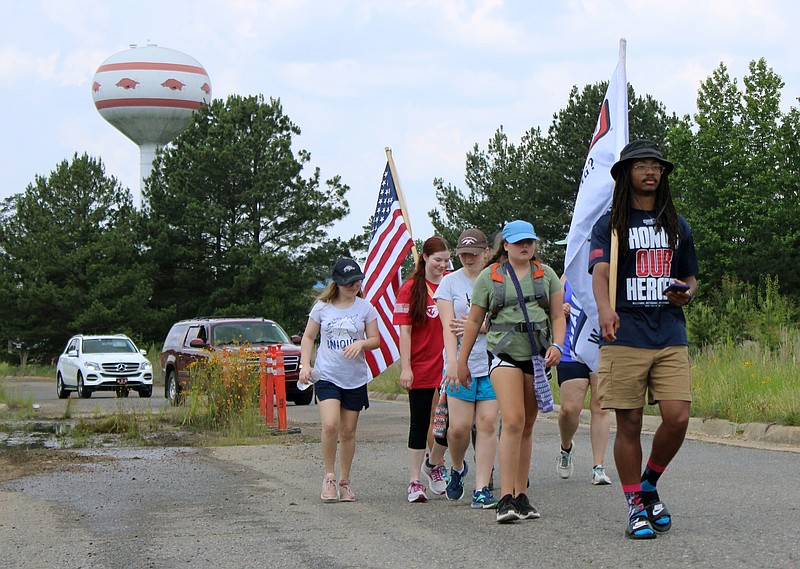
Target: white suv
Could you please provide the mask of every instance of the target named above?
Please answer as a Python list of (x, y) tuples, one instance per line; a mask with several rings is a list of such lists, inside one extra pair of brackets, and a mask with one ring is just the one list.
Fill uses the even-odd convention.
[(89, 398), (94, 391), (114, 391), (117, 397), (127, 397), (131, 389), (137, 391), (140, 397), (148, 397), (152, 396), (153, 382), (152, 364), (145, 358), (146, 350), (138, 350), (132, 341), (124, 334), (111, 335), (76, 335), (70, 339), (64, 351), (59, 357), (57, 365), (57, 396), (61, 399), (66, 399), (73, 390), (82, 398)]

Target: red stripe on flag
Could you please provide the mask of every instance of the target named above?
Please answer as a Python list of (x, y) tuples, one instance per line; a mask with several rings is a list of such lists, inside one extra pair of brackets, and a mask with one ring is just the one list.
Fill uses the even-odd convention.
[[(375, 218), (382, 219), (383, 214), (387, 216), (376, 230), (370, 242), (365, 265), (364, 298), (371, 302), (379, 314), (379, 330), (381, 337), (381, 348), (365, 354), (370, 371), (373, 377), (378, 375), (399, 357), (399, 331), (392, 323), (396, 295), (402, 283), (400, 271), (402, 264), (411, 248), (413, 243), (402, 215), (398, 200), (389, 192), (383, 191), (379, 196)], [(392, 196), (393, 202), (388, 204), (387, 195)], [(385, 182), (381, 190), (387, 189)], [(381, 208), (389, 206), (389, 210)]]

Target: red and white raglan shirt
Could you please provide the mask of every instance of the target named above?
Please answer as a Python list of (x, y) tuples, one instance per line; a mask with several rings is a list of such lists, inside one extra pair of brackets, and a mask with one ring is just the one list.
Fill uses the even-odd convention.
[[(425, 322), (413, 324), (410, 317), (411, 291), (413, 280), (410, 279), (403, 284), (398, 292), (393, 315), (393, 325), (411, 325), (411, 368), (413, 375), (412, 389), (431, 388), (438, 388), (442, 381), (444, 362), (444, 346), (442, 325), (436, 304), (431, 295), (427, 294), (427, 305)], [(439, 285), (426, 281), (430, 291), (435, 292)]]

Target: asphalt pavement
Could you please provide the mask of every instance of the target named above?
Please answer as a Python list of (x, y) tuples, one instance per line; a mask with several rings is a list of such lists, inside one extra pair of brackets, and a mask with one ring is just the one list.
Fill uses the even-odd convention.
[[(319, 497), (322, 474), (321, 451), (317, 443), (207, 448), (106, 448), (81, 451), (101, 456), (99, 462), (12, 480), (0, 485), (0, 550), (7, 568), (69, 567), (116, 568), (123, 567), (334, 567), (492, 567), (793, 568), (800, 566), (796, 533), (800, 492), (794, 482), (798, 463), (797, 449), (743, 440), (741, 431), (725, 439), (697, 435), (686, 442), (659, 482), (659, 491), (675, 517), (672, 531), (652, 541), (636, 542), (624, 539), (626, 508), (612, 460), (613, 434), (606, 461), (613, 485), (601, 487), (590, 485), (591, 456), (588, 430), (582, 426), (576, 437), (575, 473), (568, 481), (558, 478), (555, 468), (559, 440), (554, 414), (540, 418), (535, 428), (530, 496), (543, 518), (504, 525), (496, 524), (493, 511), (471, 510), (468, 499), (453, 503), (439, 497), (426, 504), (408, 504), (405, 498), (407, 407), (403, 402), (376, 401), (361, 415), (352, 480), (357, 502), (322, 504)], [(289, 405), (289, 422), (311, 436), (319, 433), (318, 409)], [(643, 437), (646, 453), (651, 440), (647, 434)]]

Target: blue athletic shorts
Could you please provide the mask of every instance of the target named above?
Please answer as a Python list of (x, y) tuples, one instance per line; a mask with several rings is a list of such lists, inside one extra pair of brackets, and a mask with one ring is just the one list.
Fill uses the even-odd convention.
[(344, 389), (331, 382), (324, 380), (320, 380), (314, 386), (317, 398), (320, 402), (327, 399), (335, 399), (339, 400), (343, 409), (354, 411), (358, 411), (369, 408), (369, 404), (368, 393), (366, 384), (360, 387), (353, 389)]
[(447, 397), (471, 402), (491, 400), (495, 400), (496, 396), (490, 380), (489, 376), (481, 376), (479, 377), (473, 377), (470, 387), (465, 387), (462, 385), (455, 386), (449, 383), (446, 391)]

